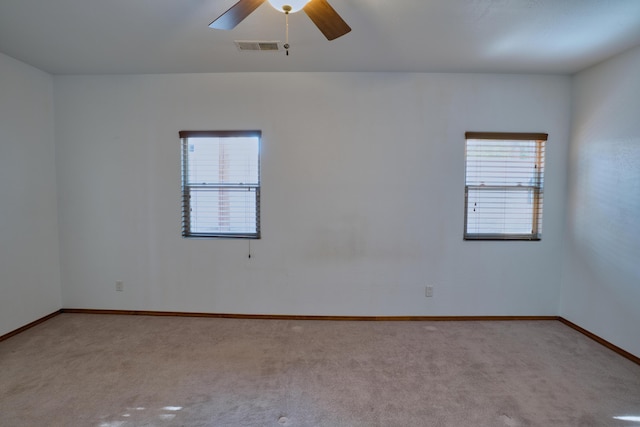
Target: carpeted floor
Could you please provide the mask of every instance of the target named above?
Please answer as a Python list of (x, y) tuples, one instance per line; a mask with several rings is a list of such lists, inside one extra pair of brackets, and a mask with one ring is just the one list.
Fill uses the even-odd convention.
[(64, 314), (0, 343), (0, 426), (84, 426), (107, 427), (144, 426), (590, 426), (640, 426), (640, 367), (557, 321), (370, 322), (218, 319), (81, 314)]

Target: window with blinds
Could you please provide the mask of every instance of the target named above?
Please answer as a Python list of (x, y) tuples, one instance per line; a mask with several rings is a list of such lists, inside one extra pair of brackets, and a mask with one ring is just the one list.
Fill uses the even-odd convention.
[(464, 240), (541, 240), (542, 226), (545, 146), (548, 135), (541, 133), (502, 133), (466, 132), (465, 205)]
[(181, 131), (179, 135), (181, 140), (182, 158), (182, 237), (217, 238), (260, 238), (260, 131)]

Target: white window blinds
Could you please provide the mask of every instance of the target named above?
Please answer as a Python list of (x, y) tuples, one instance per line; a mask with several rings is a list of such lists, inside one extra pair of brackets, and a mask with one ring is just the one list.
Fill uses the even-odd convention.
[(546, 134), (528, 133), (500, 133), (466, 132), (465, 203), (465, 215), (464, 238), (470, 240), (541, 240), (542, 226), (544, 170)]
[(182, 236), (187, 237), (227, 237), (260, 238), (260, 169), (259, 154), (261, 133), (257, 131), (181, 131), (180, 136), (182, 143)]

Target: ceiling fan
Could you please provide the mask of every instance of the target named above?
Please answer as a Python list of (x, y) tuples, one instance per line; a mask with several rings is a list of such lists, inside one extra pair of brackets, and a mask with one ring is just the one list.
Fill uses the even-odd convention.
[(267, 1), (277, 10), (286, 14), (293, 13), (302, 9), (329, 41), (333, 40), (346, 34), (352, 30), (326, 0), (240, 0), (225, 12), (208, 25), (215, 29), (230, 30), (235, 27), (258, 7)]

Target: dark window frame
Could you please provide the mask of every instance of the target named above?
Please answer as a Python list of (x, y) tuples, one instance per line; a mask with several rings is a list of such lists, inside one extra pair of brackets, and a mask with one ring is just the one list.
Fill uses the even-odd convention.
[[(542, 237), (542, 225), (544, 182), (544, 173), (547, 133), (479, 132), (465, 132), (465, 186), (464, 221), (463, 240), (504, 240), (539, 241)], [(505, 143), (509, 141), (536, 141), (535, 166), (532, 180), (529, 184), (507, 185), (487, 185), (483, 183), (470, 183), (469, 172), (469, 140), (482, 140)], [(469, 227), (469, 204), (470, 192), (475, 192), (476, 197), (486, 191), (488, 195), (491, 192), (500, 192), (512, 194), (520, 194), (524, 191), (531, 195), (531, 233), (499, 232), (470, 232)], [(510, 217), (504, 220), (503, 225), (505, 229), (514, 219)], [(505, 195), (502, 207), (505, 211), (510, 208)]]
[[(178, 132), (181, 143), (181, 177), (182, 237), (189, 238), (208, 239), (231, 238), (261, 239), (260, 210), (260, 196), (261, 184), (260, 165), (262, 132), (258, 130), (202, 131), (182, 131)], [(223, 182), (189, 183), (189, 140), (195, 138), (242, 138), (240, 137), (258, 138), (257, 165), (257, 182), (244, 183), (240, 182), (231, 183)], [(198, 232), (193, 230), (192, 224), (193, 220), (192, 194), (200, 191), (214, 191), (227, 193), (232, 192), (247, 191), (255, 193), (255, 231), (248, 231), (234, 232), (220, 231)]]

